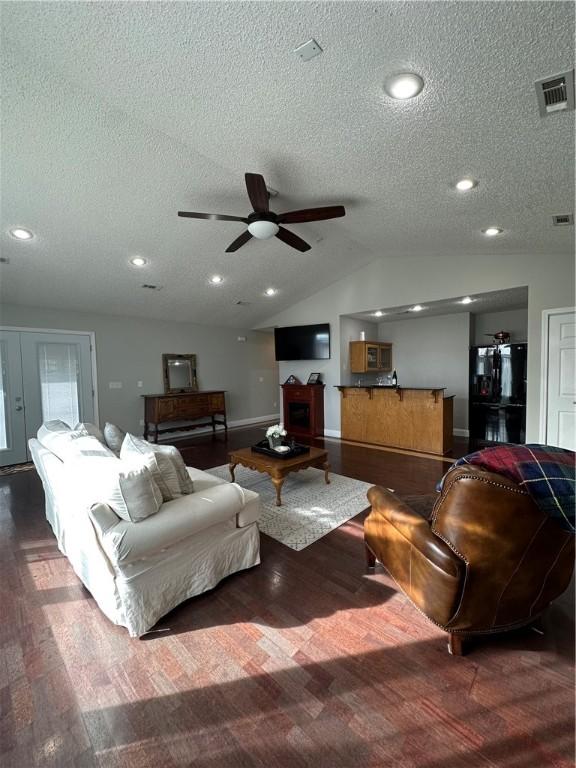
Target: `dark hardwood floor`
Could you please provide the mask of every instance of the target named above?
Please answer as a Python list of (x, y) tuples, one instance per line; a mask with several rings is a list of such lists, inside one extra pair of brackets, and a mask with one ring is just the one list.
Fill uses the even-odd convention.
[[(465, 658), (448, 656), (444, 634), (419, 614), (382, 570), (365, 576), (361, 515), (299, 553), (262, 535), (262, 565), (224, 580), (215, 590), (186, 602), (162, 620), (156, 631), (137, 641), (107, 621), (59, 551), (43, 513), (43, 492), (37, 475), (32, 471), (0, 477), (0, 766), (23, 768), (46, 766), (169, 768), (180, 766), (199, 768), (305, 767), (324, 768), (490, 768), (567, 768), (574, 765), (573, 593), (567, 593), (548, 609), (540, 635), (529, 629), (477, 641)], [(449, 465), (444, 462), (326, 441), (333, 471), (393, 488), (401, 495), (428, 494)], [(227, 450), (254, 442), (262, 437), (262, 429), (242, 430), (178, 441), (187, 463), (204, 469), (227, 462)]]

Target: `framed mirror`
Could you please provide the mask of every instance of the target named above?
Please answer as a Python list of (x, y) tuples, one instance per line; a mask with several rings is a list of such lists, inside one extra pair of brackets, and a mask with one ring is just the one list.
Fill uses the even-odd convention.
[(172, 394), (190, 392), (198, 391), (196, 371), (196, 355), (192, 354), (168, 354), (166, 353), (162, 355), (163, 364), (164, 390), (165, 394)]

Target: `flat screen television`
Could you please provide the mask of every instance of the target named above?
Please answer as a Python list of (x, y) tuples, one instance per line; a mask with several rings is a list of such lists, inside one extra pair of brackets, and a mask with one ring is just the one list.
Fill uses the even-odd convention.
[(321, 360), (330, 358), (330, 324), (322, 324), (275, 328), (275, 357), (277, 361), (306, 360)]

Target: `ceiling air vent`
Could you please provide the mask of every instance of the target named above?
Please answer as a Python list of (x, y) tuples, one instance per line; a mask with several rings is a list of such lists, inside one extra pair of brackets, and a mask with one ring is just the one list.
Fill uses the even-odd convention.
[(162, 286), (159, 286), (151, 284), (143, 284), (141, 287), (145, 289), (156, 291), (160, 291), (162, 288)]
[(10, 261), (9, 257), (0, 257), (0, 264), (9, 264), (10, 262)]
[(249, 306), (250, 304), (250, 302), (242, 300), (238, 300), (235, 302), (236, 306)]
[(535, 84), (540, 114), (543, 117), (558, 111), (574, 110), (575, 106), (574, 89), (574, 69), (569, 72), (552, 76), (536, 82)]
[(553, 215), (553, 226), (568, 226), (573, 225), (574, 221), (573, 220), (573, 214), (566, 214), (562, 215)]

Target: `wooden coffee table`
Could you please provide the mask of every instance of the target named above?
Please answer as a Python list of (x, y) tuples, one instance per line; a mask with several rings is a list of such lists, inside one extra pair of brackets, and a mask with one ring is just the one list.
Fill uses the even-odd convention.
[(253, 452), (249, 446), (229, 453), (229, 466), (232, 482), (236, 482), (234, 472), (237, 465), (241, 465), (247, 468), (269, 475), (276, 489), (276, 506), (281, 506), (281, 489), (288, 474), (312, 467), (322, 468), (325, 473), (325, 483), (330, 484), (329, 474), (330, 466), (327, 460), (327, 450), (311, 447), (310, 452), (293, 458), (284, 459), (271, 457), (261, 453)]

